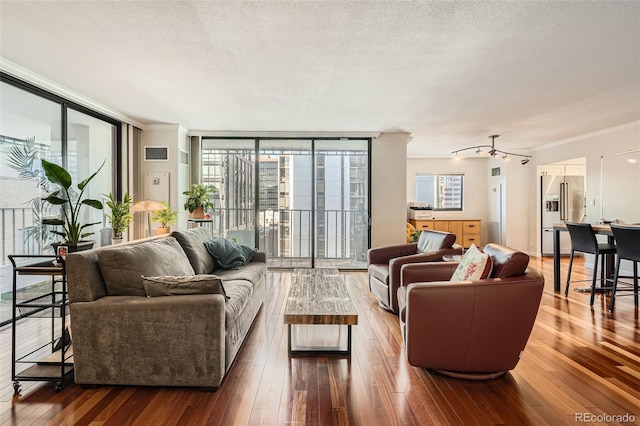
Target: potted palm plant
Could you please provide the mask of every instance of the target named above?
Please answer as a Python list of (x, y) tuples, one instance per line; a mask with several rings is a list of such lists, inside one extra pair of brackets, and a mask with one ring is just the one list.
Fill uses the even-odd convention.
[(47, 179), (55, 190), (42, 199), (48, 203), (60, 207), (60, 217), (43, 219), (41, 224), (51, 226), (61, 226), (62, 230), (54, 228), (51, 232), (62, 237), (70, 252), (93, 247), (93, 241), (83, 241), (82, 239), (94, 233), (86, 231), (88, 227), (101, 223), (102, 222), (82, 223), (81, 218), (81, 213), (84, 206), (95, 209), (102, 210), (103, 206), (99, 200), (84, 198), (84, 194), (87, 186), (90, 182), (104, 166), (104, 162), (96, 172), (86, 179), (82, 181), (74, 188), (71, 176), (67, 170), (56, 164), (42, 159), (42, 167)]
[(185, 210), (187, 210), (192, 214), (192, 218), (197, 219), (203, 219), (205, 215), (205, 211), (212, 210), (214, 209), (214, 205), (211, 199), (211, 195), (218, 192), (216, 187), (212, 185), (206, 185), (197, 183), (199, 184), (192, 184), (191, 189), (182, 193), (187, 196), (184, 206)]
[(109, 194), (108, 199), (105, 203), (111, 210), (111, 214), (106, 215), (111, 224), (112, 232), (112, 244), (122, 243), (124, 231), (133, 223), (133, 216), (130, 210), (132, 205), (132, 199), (126, 191), (122, 201), (117, 201), (112, 193)]
[(157, 228), (156, 233), (157, 235), (168, 234), (170, 231), (170, 225), (175, 224), (178, 218), (178, 212), (172, 209), (166, 201), (163, 201), (164, 209), (153, 212), (152, 220), (160, 223), (160, 227)]

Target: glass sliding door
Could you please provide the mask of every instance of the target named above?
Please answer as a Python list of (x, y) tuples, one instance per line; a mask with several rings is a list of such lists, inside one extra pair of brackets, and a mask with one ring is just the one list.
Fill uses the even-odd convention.
[(366, 254), (369, 244), (369, 139), (330, 140), (326, 139), (270, 139), (266, 138), (244, 139), (204, 138), (202, 142), (202, 183), (215, 185), (218, 189), (214, 219), (216, 236), (228, 238), (257, 248), (267, 254), (268, 266), (277, 268), (320, 267), (366, 269)]
[(312, 237), (313, 215), (313, 168), (312, 141), (294, 139), (290, 140), (259, 140), (259, 166), (258, 170), (259, 188), (258, 213), (260, 234), (259, 249), (266, 252), (269, 266), (287, 268), (312, 266), (313, 241)]
[(368, 140), (316, 140), (314, 145), (315, 177), (315, 267), (329, 267), (355, 269), (366, 268), (366, 254), (368, 247)]
[[(119, 122), (100, 115), (48, 92), (29, 85), (0, 72), (0, 186), (0, 232), (1, 238), (0, 253), (0, 325), (9, 322), (13, 314), (12, 300), (45, 294), (52, 289), (48, 277), (19, 275), (16, 285), (17, 291), (14, 295), (11, 268), (7, 255), (53, 254), (51, 243), (59, 241), (60, 237), (51, 233), (49, 227), (42, 226), (42, 219), (58, 217), (60, 213), (58, 206), (43, 203), (41, 199), (52, 188), (44, 176), (41, 164), (42, 159), (65, 167), (72, 175), (74, 186), (94, 172), (104, 161), (105, 167), (86, 189), (88, 198), (103, 200), (108, 192), (116, 192), (117, 173), (114, 167), (115, 152), (119, 138)], [(84, 208), (82, 223), (100, 222), (90, 230), (96, 233), (88, 239), (93, 239), (99, 247), (105, 226), (103, 211)], [(20, 263), (36, 262), (33, 258), (21, 258)], [(105, 243), (110, 244), (110, 234)]]
[[(9, 265), (7, 254), (42, 254), (52, 241), (50, 235), (40, 224), (41, 219), (49, 216), (49, 212), (40, 200), (44, 193), (38, 183), (38, 176), (42, 176), (41, 159), (62, 165), (61, 105), (2, 82), (0, 86), (0, 167), (0, 221), (2, 240), (0, 265)], [(11, 288), (10, 279), (1, 282)], [(0, 288), (1, 293), (5, 293), (6, 288)]]
[[(75, 185), (93, 174), (102, 166), (100, 171), (85, 189), (85, 198), (100, 200), (104, 202), (107, 196), (115, 186), (113, 153), (116, 141), (117, 129), (115, 125), (68, 108), (67, 113), (67, 169), (70, 173)], [(102, 246), (111, 244), (111, 232), (110, 225), (106, 219), (106, 214), (110, 212), (106, 206), (102, 211), (86, 207), (81, 210), (81, 223), (100, 223), (87, 228), (87, 232), (93, 232), (93, 235), (83, 238), (87, 240), (93, 240), (96, 246)]]
[(202, 183), (215, 186), (218, 191), (213, 197), (214, 204), (213, 219), (214, 236), (223, 237), (252, 247), (256, 247), (255, 231), (255, 139), (204, 139), (202, 145)]

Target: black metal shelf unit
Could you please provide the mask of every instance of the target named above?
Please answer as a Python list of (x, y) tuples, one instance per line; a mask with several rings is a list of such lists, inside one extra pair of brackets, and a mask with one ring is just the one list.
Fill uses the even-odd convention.
[[(20, 381), (50, 381), (56, 383), (56, 391), (63, 389), (65, 377), (73, 372), (73, 356), (71, 346), (71, 340), (67, 325), (68, 302), (66, 280), (66, 272), (64, 259), (54, 255), (10, 255), (9, 258), (13, 266), (12, 359), (12, 377), (15, 394), (20, 392)], [(30, 318), (46, 318), (51, 320), (51, 338), (46, 343), (27, 348), (17, 341), (18, 336), (17, 323), (19, 319), (26, 321)], [(17, 283), (19, 275), (39, 275), (51, 277), (51, 291), (23, 300), (18, 300)], [(27, 366), (18, 372), (18, 366)], [(60, 323), (59, 329), (56, 322)], [(57, 283), (61, 284), (56, 288)]]

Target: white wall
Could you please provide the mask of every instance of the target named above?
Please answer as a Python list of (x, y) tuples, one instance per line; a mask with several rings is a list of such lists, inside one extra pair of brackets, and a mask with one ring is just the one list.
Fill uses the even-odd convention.
[[(406, 159), (407, 169), (406, 176), (407, 184), (406, 193), (407, 201), (415, 201), (415, 177), (417, 173), (430, 173), (434, 174), (445, 173), (464, 173), (464, 212), (433, 212), (435, 219), (478, 219), (482, 221), (482, 228), (481, 237), (483, 244), (487, 241), (489, 220), (488, 199), (490, 167), (490, 161), (486, 158), (466, 158), (458, 160), (451, 158), (429, 158), (425, 159)], [(403, 211), (404, 218), (403, 227), (406, 220), (406, 204)]]
[(371, 201), (371, 210), (372, 228), (371, 247), (376, 247), (394, 244), (404, 243), (406, 239), (405, 235), (407, 192), (407, 144), (410, 139), (410, 133), (383, 133), (372, 140), (371, 167), (371, 184), (372, 188)]
[[(188, 173), (183, 170), (184, 166), (179, 165), (179, 150), (182, 149), (188, 152), (186, 138), (186, 131), (176, 124), (157, 124), (148, 126), (141, 133), (141, 140), (139, 156), (140, 162), (137, 172), (140, 180), (143, 192), (135, 196), (134, 201), (143, 200), (145, 176), (148, 173), (169, 173), (169, 203), (171, 207), (179, 212), (179, 218), (178, 227), (182, 229), (186, 228), (186, 215), (183, 206), (182, 192), (188, 188)], [(144, 161), (144, 149), (148, 146), (168, 146), (168, 161)], [(146, 222), (141, 214), (136, 214), (135, 220), (136, 235), (142, 236), (143, 232), (138, 234)], [(152, 231), (157, 228), (158, 223), (152, 223)]]
[(537, 180), (536, 175), (536, 166), (530, 162), (526, 165), (522, 165), (519, 160), (515, 158), (508, 162), (501, 160), (492, 160), (493, 163), (501, 162), (500, 166), (504, 177), (505, 203), (506, 210), (504, 215), (505, 221), (504, 225), (505, 233), (505, 245), (515, 249), (534, 254), (534, 245), (526, 231), (535, 217), (535, 202), (536, 204), (535, 192), (528, 191), (530, 182)]

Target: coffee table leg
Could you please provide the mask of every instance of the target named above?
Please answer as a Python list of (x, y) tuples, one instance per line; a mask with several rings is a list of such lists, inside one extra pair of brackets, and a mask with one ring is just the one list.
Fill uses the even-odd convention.
[(288, 324), (288, 351), (290, 355), (291, 353), (291, 347), (292, 329), (292, 324)]
[(347, 351), (350, 356), (351, 354), (351, 346), (352, 330), (352, 326), (350, 325), (348, 325), (348, 340), (347, 344), (348, 348)]

